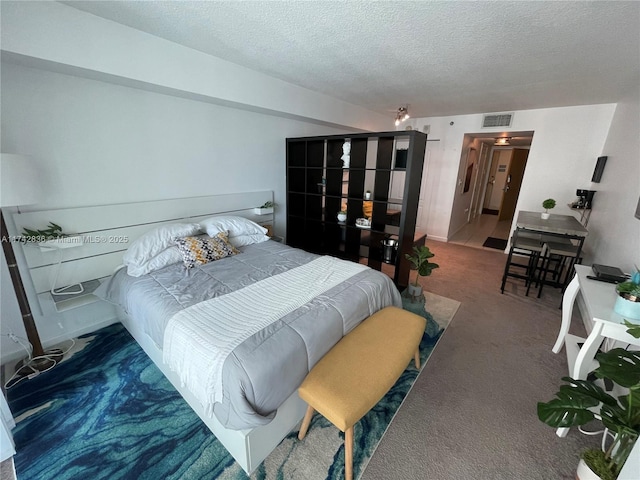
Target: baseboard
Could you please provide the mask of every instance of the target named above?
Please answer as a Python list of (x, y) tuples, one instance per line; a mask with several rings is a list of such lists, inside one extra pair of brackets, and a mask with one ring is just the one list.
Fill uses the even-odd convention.
[(448, 238), (446, 237), (436, 236), (428, 235), (427, 238), (428, 240), (432, 240), (446, 243), (448, 242)]

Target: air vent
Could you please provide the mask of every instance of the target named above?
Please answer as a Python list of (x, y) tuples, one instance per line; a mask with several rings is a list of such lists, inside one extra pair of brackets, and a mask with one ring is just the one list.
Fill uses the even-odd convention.
[(482, 128), (503, 127), (510, 127), (512, 123), (514, 113), (512, 111), (511, 113), (489, 114), (484, 114), (483, 119)]

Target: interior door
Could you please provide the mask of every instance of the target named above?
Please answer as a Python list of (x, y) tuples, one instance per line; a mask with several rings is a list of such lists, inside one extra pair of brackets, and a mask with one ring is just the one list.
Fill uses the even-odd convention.
[(476, 178), (474, 182), (473, 193), (469, 217), (469, 221), (473, 221), (481, 209), (480, 205), (483, 193), (484, 181), (486, 176), (488, 161), (489, 148), (486, 144), (482, 143), (480, 145), (480, 152), (478, 166), (476, 174)]
[(507, 176), (507, 180), (505, 184), (498, 220), (511, 220), (515, 213), (515, 209), (521, 186), (529, 151), (528, 149), (520, 149), (514, 148), (512, 154)]

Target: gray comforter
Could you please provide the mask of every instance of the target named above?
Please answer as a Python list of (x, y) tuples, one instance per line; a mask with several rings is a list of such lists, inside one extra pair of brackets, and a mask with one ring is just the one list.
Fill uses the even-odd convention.
[[(268, 423), (274, 417), (278, 407), (294, 392), (312, 367), (332, 346), (364, 319), (376, 311), (388, 305), (401, 306), (401, 298), (390, 277), (369, 268), (331, 289), (247, 339), (234, 350), (223, 365), (223, 401), (214, 405), (214, 414), (225, 427), (233, 429), (251, 428)], [(242, 247), (240, 254), (188, 270), (181, 264), (174, 264), (141, 277), (129, 277), (123, 268), (100, 288), (99, 294), (107, 300), (120, 305), (133, 321), (142, 323), (147, 333), (161, 349), (165, 325), (176, 312), (199, 302), (234, 291), (261, 280), (307, 263), (318, 256), (268, 240), (263, 243)]]

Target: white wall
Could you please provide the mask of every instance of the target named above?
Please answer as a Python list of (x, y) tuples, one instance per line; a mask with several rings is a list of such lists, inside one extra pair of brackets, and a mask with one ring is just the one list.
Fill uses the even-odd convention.
[[(2, 63), (1, 75), (2, 97), (2, 151), (32, 155), (45, 176), (45, 202), (24, 208), (23, 211), (151, 200), (268, 189), (274, 191), (276, 205), (276, 234), (285, 234), (285, 137), (340, 133), (346, 130), (225, 107), (47, 71)], [(108, 320), (95, 313), (95, 308), (86, 307), (50, 318), (34, 315), (43, 344), (48, 345), (94, 329)], [(10, 282), (6, 282), (2, 277), (2, 333), (24, 334)], [(3, 361), (22, 353), (19, 346), (2, 335), (0, 346)], [(31, 296), (32, 307), (37, 307), (37, 300)]]
[[(640, 219), (633, 218), (640, 196), (640, 91), (636, 89), (617, 104), (609, 134), (601, 154), (609, 157), (600, 183), (590, 184), (592, 190), (598, 191), (594, 197), (594, 207), (588, 225), (589, 235), (587, 244), (593, 255), (593, 262), (617, 266), (628, 272), (634, 272), (634, 265), (640, 266)], [(596, 159), (591, 159), (592, 171)]]
[(329, 125), (372, 130), (391, 129), (393, 119), (334, 98), (317, 93), (229, 62), (73, 8), (58, 2), (1, 2), (1, 44), (4, 58), (61, 72), (194, 99), (247, 110), (277, 115)]
[[(394, 119), (282, 81), (55, 2), (2, 2), (1, 30), (2, 64), (2, 152), (32, 155), (47, 178), (44, 202), (22, 210), (36, 210), (270, 189), (274, 191), (276, 205), (276, 233), (283, 235), (285, 226), (285, 137), (331, 134), (357, 130), (389, 130)], [(51, 319), (34, 314), (43, 344), (47, 346), (108, 322), (100, 308), (85, 307)], [(10, 283), (2, 272), (2, 331), (24, 332)], [(0, 345), (2, 360), (22, 354), (17, 346), (2, 336)], [(31, 299), (35, 311), (38, 301)]]
[[(567, 205), (575, 199), (575, 189), (589, 187), (595, 161), (602, 154), (616, 104), (597, 105), (517, 111), (511, 128), (506, 130), (493, 129), (497, 134), (512, 131), (535, 131), (516, 210), (542, 211), (541, 203), (545, 198), (554, 197), (559, 203), (553, 213), (574, 214)], [(438, 148), (430, 151), (429, 166), (430, 174), (437, 176), (438, 195), (432, 195), (424, 214), (429, 218), (421, 220), (427, 227), (427, 233), (431, 239), (446, 241), (450, 233), (450, 219), (456, 193), (457, 181), (464, 181), (461, 168), (464, 134), (469, 133), (486, 133), (492, 129), (481, 129), (482, 114), (460, 116), (419, 118), (412, 121), (416, 129), (422, 130), (424, 125), (431, 125), (430, 139), (439, 139)]]

